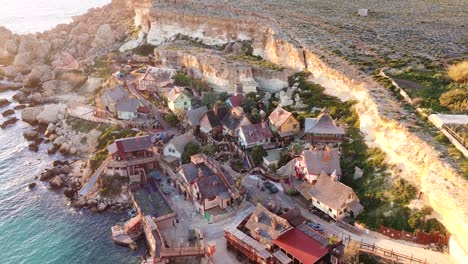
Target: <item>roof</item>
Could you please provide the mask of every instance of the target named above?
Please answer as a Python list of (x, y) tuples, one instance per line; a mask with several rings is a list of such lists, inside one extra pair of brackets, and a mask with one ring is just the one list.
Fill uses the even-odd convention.
[(148, 67), (145, 74), (142, 78), (143, 80), (147, 80), (164, 81), (168, 80), (173, 76), (176, 74), (176, 70), (168, 68), (167, 68)]
[(328, 108), (322, 111), (322, 113), (316, 118), (306, 118), (305, 121), (304, 125), (305, 129), (304, 128), (305, 133), (320, 134), (335, 134), (344, 135), (345, 133), (344, 129), (342, 127), (336, 126), (336, 124), (329, 114)]
[(150, 111), (148, 107), (141, 105), (137, 108), (137, 110), (138, 112), (148, 114)]
[(316, 231), (309, 226), (305, 223), (304, 223), (297, 226), (295, 227), (300, 230), (307, 235), (311, 237), (320, 243), (324, 246), (328, 246), (329, 244), (329, 238), (324, 235), (323, 235), (317, 231)]
[(252, 237), (264, 244), (272, 245), (272, 241), (285, 232), (291, 228), (291, 225), (284, 219), (276, 215), (269, 211), (263, 206), (260, 204), (258, 204), (256, 210), (252, 214), (247, 222), (245, 226), (250, 232)]
[(364, 207), (356, 200), (352, 201), (352, 202), (348, 204), (348, 207), (352, 210), (355, 215), (356, 215), (363, 211)]
[(200, 120), (204, 113), (208, 111), (208, 109), (206, 106), (204, 106), (190, 110), (186, 112), (187, 116), (188, 123), (192, 126), (196, 126), (199, 125)]
[(247, 145), (261, 141), (263, 141), (272, 137), (273, 136), (271, 131), (270, 128), (266, 122), (261, 122), (261, 123), (242, 126), (240, 128), (240, 132), (244, 135), (245, 141)]
[(136, 113), (140, 104), (140, 102), (138, 99), (134, 98), (124, 98), (120, 100), (119, 100), (116, 105), (116, 110), (119, 112), (129, 112)]
[(307, 220), (302, 214), (299, 208), (298, 207), (294, 207), (287, 212), (279, 216), (281, 217), (288, 221), (292, 226), (296, 227), (306, 222)]
[(190, 131), (186, 133), (175, 137), (171, 139), (168, 143), (168, 144), (172, 144), (176, 150), (180, 153), (182, 153), (184, 150), (186, 144), (190, 142), (196, 142), (196, 140), (191, 131)]
[(437, 127), (440, 127), (445, 124), (468, 124), (468, 115), (458, 115), (440, 114), (431, 114), (429, 117), (430, 120), (434, 122)]
[(271, 253), (267, 251), (265, 245), (257, 241), (237, 228), (244, 219), (242, 219), (238, 221), (225, 228), (225, 231), (230, 233), (230, 234), (238, 239), (248, 245), (255, 250), (258, 254), (260, 256), (265, 260), (271, 257)]
[(280, 247), (290, 254), (296, 259), (303, 263), (312, 264), (310, 263), (315, 263), (328, 254), (328, 249), (316, 240), (309, 236), (304, 233), (298, 229), (293, 228), (281, 235), (273, 241), (274, 244)]
[(356, 197), (352, 188), (340, 182), (335, 180), (331, 177), (326, 174), (327, 173), (322, 172), (319, 176), (315, 184), (304, 183), (300, 185), (306, 185), (308, 188), (307, 192), (311, 196), (318, 200), (322, 203), (333, 209), (337, 210), (341, 209), (348, 199), (349, 195), (353, 194)]
[(240, 94), (232, 96), (227, 99), (232, 107), (236, 107), (241, 106), (241, 105), (245, 98), (244, 94)]
[(110, 145), (107, 148), (111, 154), (118, 152), (121, 154), (136, 151), (145, 150), (151, 147), (152, 146), (151, 139), (151, 135), (147, 135), (145, 136), (134, 137), (118, 139), (116, 140)]
[(189, 164), (183, 164), (181, 167), (181, 174), (184, 179), (189, 183), (193, 183), (197, 177), (201, 176), (199, 175), (209, 176), (214, 174), (215, 173), (206, 166), (207, 165), (201, 164), (196, 165), (192, 163), (187, 163)]
[(228, 112), (221, 118), (221, 122), (223, 126), (232, 131), (236, 130), (244, 119), (245, 118), (247, 119), (250, 124), (251, 124), (250, 120), (244, 116), (239, 117), (235, 115), (230, 112)]
[(284, 253), (280, 250), (278, 250), (272, 254), (281, 264), (287, 264), (292, 262), (292, 259), (290, 258)]
[(179, 87), (175, 87), (169, 91), (166, 95), (167, 99), (172, 102), (176, 101), (182, 94), (184, 94), (188, 97), (189, 97), (188, 95), (183, 88)]
[(195, 183), (198, 187), (201, 197), (208, 198), (213, 198), (223, 193), (228, 192), (228, 189), (222, 179), (217, 175), (213, 174), (214, 175), (204, 176), (200, 176), (196, 179)]
[(337, 148), (332, 148), (326, 147), (325, 150), (305, 150), (302, 155), (307, 170), (309, 174), (318, 175), (323, 171), (327, 173), (327, 174), (331, 174), (336, 171), (337, 176), (341, 176), (340, 158), (340, 154)]
[(282, 126), (289, 118), (291, 115), (292, 117), (292, 113), (285, 110), (280, 106), (278, 104), (278, 106), (269, 116), (270, 123), (275, 126), (278, 127)]
[(128, 94), (126, 90), (120, 85), (113, 86), (115, 87), (105, 89), (103, 93), (103, 96), (106, 96), (116, 102), (124, 98), (128, 97)]

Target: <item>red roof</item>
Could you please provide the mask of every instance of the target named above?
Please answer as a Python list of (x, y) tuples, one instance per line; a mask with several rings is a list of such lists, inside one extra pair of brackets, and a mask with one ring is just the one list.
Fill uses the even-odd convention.
[(150, 111), (148, 107), (144, 106), (139, 106), (137, 110), (139, 113), (143, 113), (148, 114)]
[(239, 95), (232, 96), (227, 99), (229, 100), (232, 107), (236, 107), (241, 106), (242, 103), (245, 98), (246, 97), (242, 94), (237, 94)]
[(328, 254), (328, 249), (319, 242), (298, 229), (293, 228), (288, 231), (280, 236), (272, 242), (290, 254), (295, 258), (303, 263), (312, 264), (310, 263), (315, 263), (327, 254)]

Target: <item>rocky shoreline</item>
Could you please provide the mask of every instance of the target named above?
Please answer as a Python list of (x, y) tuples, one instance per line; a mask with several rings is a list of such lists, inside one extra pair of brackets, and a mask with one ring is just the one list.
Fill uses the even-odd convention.
[[(42, 33), (22, 35), (15, 34), (0, 26), (0, 93), (11, 91), (15, 92), (12, 99), (19, 104), (5, 110), (0, 114), (7, 119), (0, 125), (1, 129), (6, 129), (20, 120), (14, 114), (21, 110), (21, 120), (31, 125), (21, 135), (29, 142), (28, 149), (37, 153), (41, 144), (47, 144), (47, 153), (51, 155), (59, 152), (61, 159), (53, 162), (50, 167), (35, 178), (41, 181), (47, 181), (50, 189), (63, 189), (64, 195), (70, 199), (70, 205), (79, 208), (89, 208), (94, 212), (107, 210), (120, 211), (129, 209), (132, 205), (124, 187), (122, 193), (114, 197), (102, 197), (98, 191), (91, 194), (87, 197), (79, 197), (77, 192), (90, 176), (92, 172), (89, 163), (89, 159), (94, 151), (100, 132), (95, 129), (85, 132), (76, 131), (72, 126), (66, 112), (67, 104), (78, 94), (88, 78), (89, 70), (95, 63), (96, 58), (118, 47), (120, 42), (128, 36), (132, 27), (132, 8), (121, 8), (127, 5), (127, 1), (115, 0), (103, 7), (90, 9), (85, 15), (73, 17), (73, 22), (69, 24), (60, 24), (53, 29)], [(8, 107), (13, 103), (5, 99), (0, 99), (0, 107)], [(31, 189), (35, 187), (37, 182), (32, 182), (27, 186)]]

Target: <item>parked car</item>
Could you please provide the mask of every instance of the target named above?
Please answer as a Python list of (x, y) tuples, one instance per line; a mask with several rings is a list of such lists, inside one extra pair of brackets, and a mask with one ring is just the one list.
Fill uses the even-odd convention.
[(307, 225), (313, 229), (320, 232), (324, 230), (322, 226), (320, 224), (312, 222), (307, 222)]
[(279, 192), (279, 190), (276, 186), (276, 185), (269, 181), (265, 181), (263, 184), (264, 187), (269, 190), (270, 193), (273, 194)]

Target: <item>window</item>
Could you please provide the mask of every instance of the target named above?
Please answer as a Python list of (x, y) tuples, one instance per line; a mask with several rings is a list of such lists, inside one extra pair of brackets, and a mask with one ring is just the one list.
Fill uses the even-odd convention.
[(333, 210), (330, 208), (328, 208), (329, 212), (331, 212)]
[(317, 204), (320, 204), (320, 201), (317, 200)]

